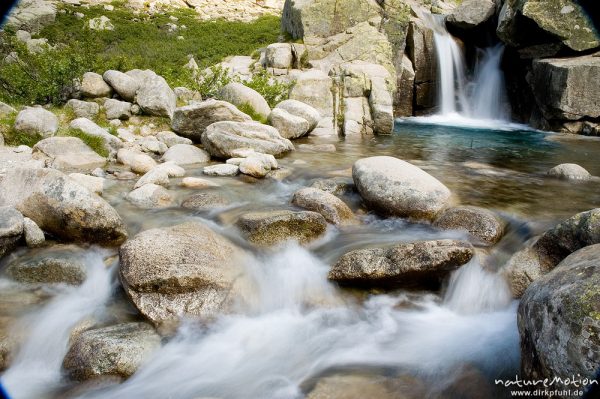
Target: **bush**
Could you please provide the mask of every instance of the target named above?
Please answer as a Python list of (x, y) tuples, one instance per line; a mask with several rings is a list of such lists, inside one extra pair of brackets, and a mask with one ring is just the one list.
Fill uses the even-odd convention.
[(254, 74), (251, 80), (242, 83), (255, 90), (263, 96), (271, 108), (272, 108), (280, 102), (288, 98), (290, 90), (294, 83), (284, 83), (273, 79), (267, 71), (262, 69)]

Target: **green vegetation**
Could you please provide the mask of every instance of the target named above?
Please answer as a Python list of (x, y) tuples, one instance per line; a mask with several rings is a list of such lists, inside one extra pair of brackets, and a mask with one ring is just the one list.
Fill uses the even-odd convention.
[(267, 123), (267, 119), (263, 116), (257, 113), (251, 105), (247, 103), (244, 103), (237, 107), (239, 110), (243, 112), (249, 116), (255, 121), (265, 124)]
[[(136, 14), (124, 7), (119, 7), (107, 14), (100, 5), (86, 9), (62, 4), (65, 13), (59, 13), (55, 23), (45, 28), (38, 36), (48, 39), (50, 45), (55, 47), (37, 55), (29, 54), (23, 44), (17, 42), (12, 32), (3, 32), (0, 36), (0, 57), (5, 58), (11, 54), (16, 55), (18, 61), (4, 66), (0, 71), (0, 100), (14, 104), (51, 103), (59, 104), (65, 101), (73, 87), (73, 79), (80, 77), (84, 71), (104, 72), (109, 69), (126, 70), (137, 68), (150, 69), (165, 77), (171, 86), (190, 86), (191, 74), (184, 66), (188, 60), (188, 55), (194, 56), (201, 69), (216, 64), (229, 55), (251, 55), (256, 49), (277, 41), (280, 31), (279, 17), (265, 16), (250, 23), (224, 21), (200, 21), (194, 11), (187, 9), (172, 9), (168, 13)], [(108, 14), (115, 29), (111, 31), (93, 31), (84, 27), (87, 20)], [(77, 11), (86, 14), (82, 20), (74, 16)], [(178, 26), (177, 30), (169, 31), (173, 24)], [(176, 17), (178, 21), (171, 21), (170, 16)], [(209, 92), (202, 93), (210, 97)], [(183, 41), (177, 38), (183, 36)]]
[(59, 135), (66, 136), (76, 137), (80, 139), (94, 151), (100, 155), (104, 157), (108, 157), (109, 153), (105, 146), (104, 139), (98, 136), (93, 136), (86, 133), (78, 129), (69, 128), (68, 130), (59, 132)]
[(273, 79), (266, 70), (262, 69), (259, 71), (255, 72), (252, 79), (241, 83), (255, 90), (263, 96), (271, 108), (280, 102), (288, 98), (290, 90), (294, 83), (284, 83)]
[(5, 141), (5, 145), (11, 146), (26, 145), (31, 147), (41, 139), (38, 137), (33, 137), (26, 134), (15, 132), (14, 127), (15, 121), (17, 114), (15, 113), (0, 118), (0, 132), (4, 137)]

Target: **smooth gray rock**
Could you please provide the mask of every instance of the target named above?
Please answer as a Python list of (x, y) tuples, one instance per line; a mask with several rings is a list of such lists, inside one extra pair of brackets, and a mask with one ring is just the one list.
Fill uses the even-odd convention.
[[(141, 71), (137, 74), (138, 78), (139, 87), (136, 93), (136, 102), (140, 107), (143, 113), (148, 115), (166, 117), (172, 118), (176, 107), (177, 97), (164, 78), (151, 71)], [(126, 73), (130, 76), (135, 76), (136, 72), (130, 71)]]
[(145, 323), (131, 322), (83, 331), (75, 338), (64, 359), (63, 367), (72, 379), (79, 380), (85, 380), (110, 375), (126, 378), (132, 375), (151, 356), (153, 352), (160, 348), (161, 339), (152, 326)]
[(252, 118), (239, 110), (233, 105), (225, 101), (210, 99), (196, 104), (180, 107), (175, 110), (172, 121), (172, 129), (177, 133), (192, 140), (197, 143), (200, 142), (202, 134), (205, 132), (206, 128), (216, 122), (224, 121), (245, 122), (250, 122)]
[(286, 210), (279, 210), (275, 211), (269, 211), (253, 212), (245, 214), (236, 222), (237, 227), (240, 229), (248, 241), (260, 247), (269, 247), (285, 243), (287, 241), (296, 241), (303, 245), (306, 245), (315, 240), (323, 236), (327, 227), (327, 223), (323, 216), (316, 212), (304, 211), (297, 212)]
[(99, 126), (92, 121), (86, 118), (78, 118), (71, 121), (70, 126), (73, 129), (81, 130), (83, 132), (88, 135), (97, 137), (101, 138), (104, 142), (104, 147), (110, 152), (115, 152), (122, 147), (122, 141), (117, 137), (112, 135), (105, 129)]
[(439, 212), (448, 205), (451, 194), (449, 189), (435, 178), (414, 165), (396, 158), (385, 156), (378, 156), (363, 159), (356, 161), (353, 166), (353, 179), (357, 189), (363, 200), (369, 207), (383, 214), (388, 215), (421, 219), (432, 219)]
[(41, 246), (45, 243), (45, 237), (44, 233), (34, 221), (26, 217), (24, 219), (23, 230), (25, 241), (29, 248), (33, 248)]
[(154, 208), (162, 208), (170, 206), (173, 204), (173, 198), (169, 191), (159, 185), (152, 183), (148, 183), (136, 188), (127, 195), (126, 199), (133, 204), (141, 208), (151, 209)]
[(134, 102), (136, 94), (139, 87), (139, 82), (135, 79), (128, 75), (122, 72), (114, 70), (108, 70), (103, 74), (103, 78), (115, 91), (123, 100), (130, 102)]
[(230, 158), (235, 156), (235, 151), (241, 149), (251, 149), (257, 152), (274, 155), (276, 157), (280, 156), (294, 149), (293, 144), (288, 140), (282, 137), (277, 130), (273, 127), (254, 122), (216, 122), (208, 127), (202, 137), (202, 143), (205, 149), (213, 156), (219, 158)]
[(93, 72), (86, 72), (83, 76), (81, 83), (81, 92), (84, 97), (90, 98), (94, 98), (111, 97), (113, 91), (111, 87), (105, 82), (101, 75)]
[(59, 122), (57, 117), (51, 112), (41, 107), (26, 107), (25, 109), (19, 112), (15, 120), (14, 131), (34, 137), (48, 137), (54, 135), (57, 131)]
[(168, 131), (164, 131), (156, 134), (156, 138), (160, 141), (167, 145), (167, 147), (171, 147), (177, 144), (193, 144), (192, 140), (184, 137), (179, 136), (173, 132)]
[(203, 168), (203, 173), (210, 176), (223, 176), (221, 177), (227, 176), (231, 177), (232, 176), (236, 176), (239, 172), (239, 166), (231, 164), (220, 164), (216, 165), (207, 166)]
[(103, 106), (105, 110), (107, 119), (112, 120), (116, 119), (125, 120), (129, 119), (132, 115), (131, 110), (132, 104), (128, 102), (116, 100), (117, 99), (108, 99), (104, 102)]
[(43, 230), (65, 240), (90, 242), (107, 245), (119, 245), (128, 237), (123, 221), (117, 212), (104, 200), (78, 184), (59, 171), (52, 169), (17, 168), (6, 172), (0, 179), (0, 206), (12, 206), (19, 210), (23, 215), (31, 219)]
[(81, 118), (94, 119), (98, 114), (100, 110), (100, 107), (98, 103), (90, 101), (84, 101), (76, 99), (71, 99), (66, 103), (65, 108), (71, 109), (77, 118)]
[(107, 161), (107, 159), (99, 155), (89, 147), (80, 139), (76, 137), (52, 137), (41, 140), (33, 146), (32, 158), (44, 161), (46, 166), (51, 168), (58, 169), (64, 172), (91, 171), (99, 167), (104, 167)]
[(328, 279), (347, 285), (379, 286), (391, 288), (406, 287), (420, 287), (439, 286), (440, 281), (452, 271), (471, 260), (474, 250), (469, 243), (452, 240), (436, 240), (410, 243), (401, 243), (389, 248), (371, 248), (355, 250), (345, 254), (334, 264), (329, 273)]
[(243, 266), (245, 253), (224, 237), (216, 233), (201, 223), (191, 222), (170, 227), (147, 230), (139, 234), (122, 246), (120, 250), (121, 267), (120, 272), (121, 280), (128, 295), (141, 313), (155, 324), (166, 329), (175, 327), (179, 322), (179, 317), (189, 317), (207, 320), (230, 310), (233, 302), (243, 298), (244, 287), (247, 283)]
[(309, 132), (316, 128), (318, 124), (321, 119), (321, 116), (317, 110), (311, 106), (300, 101), (291, 99), (289, 99), (281, 102), (276, 105), (274, 109), (280, 108), (295, 116), (300, 117), (306, 120), (309, 124)]
[(199, 148), (189, 144), (176, 144), (169, 148), (162, 157), (162, 162), (172, 162), (178, 165), (188, 165), (202, 163), (206, 163), (210, 161), (210, 154)]
[(268, 117), (268, 121), (272, 126), (276, 128), (282, 137), (288, 139), (296, 139), (308, 134), (310, 127), (309, 122), (303, 118), (292, 114), (282, 108), (274, 108)]
[[(597, 378), (597, 369), (600, 362), (600, 322), (597, 309), (600, 302), (600, 245), (596, 244), (577, 250), (559, 263), (554, 270), (532, 283), (525, 292), (520, 302), (518, 312), (518, 325), (521, 338), (521, 365), (523, 378), (535, 380), (560, 376), (593, 379)], [(573, 387), (557, 384), (556, 389), (568, 389)]]

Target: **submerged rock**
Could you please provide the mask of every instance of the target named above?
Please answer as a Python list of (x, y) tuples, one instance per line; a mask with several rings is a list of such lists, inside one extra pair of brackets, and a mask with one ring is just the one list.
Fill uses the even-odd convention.
[(379, 286), (391, 288), (404, 287), (418, 287), (439, 286), (440, 281), (450, 272), (471, 260), (474, 254), (474, 249), (469, 243), (452, 240), (435, 240), (410, 243), (401, 243), (389, 248), (371, 248), (355, 250), (345, 254), (334, 264), (329, 273), (328, 278), (343, 284), (369, 286)]
[(418, 399), (426, 397), (426, 386), (422, 381), (410, 376), (391, 377), (380, 375), (358, 374), (333, 374), (319, 379), (311, 391), (307, 394), (306, 399)]
[(81, 241), (107, 245), (119, 245), (128, 237), (123, 221), (117, 212), (104, 200), (78, 184), (61, 172), (51, 169), (32, 169), (22, 168), (8, 171), (0, 180), (0, 206), (5, 205), (15, 206), (23, 215), (33, 220), (40, 228), (62, 239), (70, 241)]
[(295, 192), (292, 200), (292, 204), (305, 209), (319, 213), (329, 222), (335, 225), (342, 225), (354, 222), (354, 215), (349, 207), (341, 200), (334, 195), (324, 191), (314, 188), (304, 188)]
[(227, 239), (200, 223), (192, 222), (169, 227), (153, 229), (142, 232), (122, 246), (120, 250), (121, 270), (121, 280), (128, 295), (141, 313), (155, 324), (168, 329), (177, 325), (180, 317), (198, 317), (202, 319), (209, 319), (229, 310), (234, 301), (241, 298), (246, 283), (242, 263), (245, 253)]
[[(522, 368), (523, 378), (535, 380), (558, 377), (567, 378), (574, 376), (581, 379), (597, 379), (597, 369), (600, 362), (600, 320), (598, 316), (598, 305), (600, 301), (600, 245), (596, 244), (578, 250), (567, 257), (551, 271), (531, 284), (522, 297), (518, 312), (518, 325), (521, 338)], [(572, 388), (569, 386), (556, 386), (557, 389)]]
[(301, 244), (305, 245), (323, 236), (326, 231), (327, 225), (326, 220), (319, 213), (307, 211), (296, 212), (287, 210), (278, 210), (276, 211), (269, 211), (253, 212), (245, 214), (237, 221), (236, 225), (242, 232), (249, 242), (261, 247), (267, 247), (281, 244), (287, 241), (296, 241)]
[(385, 156), (378, 156), (359, 160), (354, 163), (352, 172), (354, 182), (359, 193), (367, 206), (385, 215), (404, 217), (431, 219), (439, 212), (448, 205), (451, 194), (449, 189), (435, 178), (414, 165), (396, 158)]
[(160, 347), (161, 338), (150, 325), (143, 323), (125, 323), (86, 331), (78, 335), (71, 346), (63, 361), (63, 366), (71, 378), (78, 380), (84, 380), (109, 375), (113, 375), (126, 378), (132, 375), (150, 356), (156, 350)]
[(246, 149), (251, 149), (257, 152), (273, 155), (277, 157), (282, 155), (294, 149), (293, 144), (288, 140), (282, 137), (277, 130), (273, 127), (254, 122), (217, 122), (209, 126), (202, 136), (202, 143), (207, 151), (213, 156), (219, 158), (230, 158), (236, 156), (235, 150)]
[(588, 180), (592, 177), (588, 171), (579, 165), (570, 163), (558, 165), (550, 169), (547, 173), (549, 176), (554, 177), (559, 179), (574, 180)]
[(28, 283), (63, 283), (75, 285), (81, 284), (86, 278), (85, 252), (82, 248), (72, 245), (56, 245), (50, 248), (40, 249), (18, 258), (8, 264), (6, 271), (8, 275), (19, 282)]
[(495, 213), (486, 209), (472, 206), (463, 206), (451, 208), (446, 210), (434, 221), (433, 225), (440, 228), (450, 230), (466, 230), (469, 234), (482, 243), (486, 245), (492, 245), (498, 242), (502, 237), (504, 233), (504, 224)]
[(535, 239), (523, 249), (513, 255), (503, 267), (502, 272), (507, 278), (512, 292), (515, 297), (520, 297), (531, 283), (550, 271), (571, 253), (587, 246), (600, 243), (600, 207), (592, 210), (577, 214), (543, 233), (539, 238)]

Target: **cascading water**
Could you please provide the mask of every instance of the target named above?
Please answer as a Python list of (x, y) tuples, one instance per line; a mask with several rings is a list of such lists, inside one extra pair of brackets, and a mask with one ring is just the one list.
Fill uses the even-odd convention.
[(438, 96), (439, 112), (433, 117), (442, 120), (473, 120), (506, 121), (508, 116), (503, 73), (500, 67), (504, 47), (500, 45), (493, 46), (479, 51), (472, 79), (467, 79), (463, 52), (459, 45), (446, 29), (444, 19), (440, 17), (429, 14), (422, 17), (433, 31), (438, 70)]

